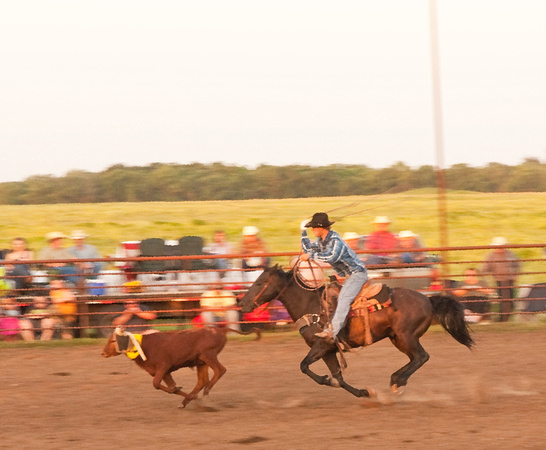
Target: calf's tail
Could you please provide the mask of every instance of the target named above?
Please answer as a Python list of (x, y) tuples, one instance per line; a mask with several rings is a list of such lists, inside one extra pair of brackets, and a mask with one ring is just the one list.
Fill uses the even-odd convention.
[(433, 310), (433, 317), (455, 340), (469, 348), (472, 348), (475, 343), (470, 335), (468, 326), (464, 319), (464, 311), (462, 305), (455, 299), (448, 296), (434, 295), (429, 297)]
[(226, 327), (224, 328), (220, 328), (226, 333), (231, 332), (236, 333), (240, 335), (246, 335), (255, 334), (257, 335), (255, 340), (260, 340), (261, 336), (261, 330), (258, 328), (253, 328), (249, 331), (248, 332), (244, 332), (230, 328)]

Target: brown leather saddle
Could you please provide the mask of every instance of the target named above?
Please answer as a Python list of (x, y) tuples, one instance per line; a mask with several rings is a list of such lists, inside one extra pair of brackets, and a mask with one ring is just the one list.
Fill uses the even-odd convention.
[(367, 281), (353, 303), (348, 316), (350, 318), (363, 316), (365, 313), (364, 309), (367, 308), (369, 314), (370, 313), (375, 312), (392, 305), (391, 293), (392, 293), (391, 289), (384, 284)]

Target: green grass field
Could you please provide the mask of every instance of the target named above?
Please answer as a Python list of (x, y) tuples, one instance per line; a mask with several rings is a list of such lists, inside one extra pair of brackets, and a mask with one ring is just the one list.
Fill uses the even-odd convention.
[[(90, 235), (89, 242), (97, 246), (104, 256), (112, 255), (120, 241), (137, 240), (153, 237), (176, 239), (186, 235), (199, 235), (209, 242), (215, 229), (224, 229), (232, 243), (238, 243), (244, 225), (256, 225), (261, 231), (261, 235), (272, 252), (299, 251), (300, 221), (318, 211), (329, 211), (340, 207), (329, 215), (338, 221), (333, 228), (342, 234), (348, 230), (366, 234), (372, 231), (371, 222), (376, 215), (388, 215), (393, 222), (391, 228), (393, 232), (409, 229), (421, 235), (426, 245), (433, 248), (440, 245), (437, 192), (432, 189), (385, 195), (296, 199), (232, 201), (124, 203), (2, 206), (3, 218), (0, 228), (0, 248), (9, 248), (10, 240), (17, 235), (28, 239), (30, 247), (37, 251), (45, 246), (45, 234), (51, 231), (59, 231), (69, 234), (74, 229), (83, 229)], [(504, 236), (512, 244), (538, 244), (546, 242), (546, 193), (513, 193), (491, 194), (453, 191), (447, 194), (449, 246), (487, 246), (494, 236)], [(480, 260), (488, 250), (450, 252), (450, 261)], [(520, 249), (515, 252), (523, 259), (541, 259), (543, 255), (540, 249)], [(542, 271), (543, 262), (525, 262), (524, 271)], [(534, 282), (538, 275), (528, 275), (521, 282)], [(357, 202), (351, 208), (339, 208)], [(341, 217), (359, 211), (356, 215)]]

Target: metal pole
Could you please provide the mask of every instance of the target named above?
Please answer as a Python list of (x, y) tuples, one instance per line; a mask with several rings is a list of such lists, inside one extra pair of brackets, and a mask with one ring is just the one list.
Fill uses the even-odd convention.
[[(438, 213), (440, 237), (440, 245), (443, 249), (448, 247), (447, 205), (446, 194), (446, 183), (444, 167), (443, 128), (441, 94), (439, 52), (436, 0), (429, 0), (430, 25), (431, 47), (431, 58), (433, 93), (433, 107), (435, 134), (435, 144), (437, 167), (436, 166), (438, 198)], [(447, 276), (449, 273), (448, 265), (442, 264), (442, 275)], [(448, 252), (445, 250), (441, 252), (443, 261), (448, 263)]]

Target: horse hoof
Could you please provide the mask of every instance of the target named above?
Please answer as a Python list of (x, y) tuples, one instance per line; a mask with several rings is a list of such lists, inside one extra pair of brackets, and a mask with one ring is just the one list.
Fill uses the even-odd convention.
[(398, 385), (394, 384), (392, 385), (391, 386), (391, 390), (393, 394), (400, 395), (404, 392), (405, 388), (405, 386), (403, 386), (399, 387)]
[(179, 405), (178, 406), (179, 409), (184, 409), (186, 406), (186, 404), (182, 403)]
[(369, 398), (373, 398), (377, 397), (377, 395), (376, 391), (372, 389), (368, 389), (367, 392), (368, 390), (368, 396)]
[(330, 381), (330, 386), (335, 388), (339, 388), (340, 386), (340, 385), (339, 381), (335, 378), (331, 377), (329, 381)]

